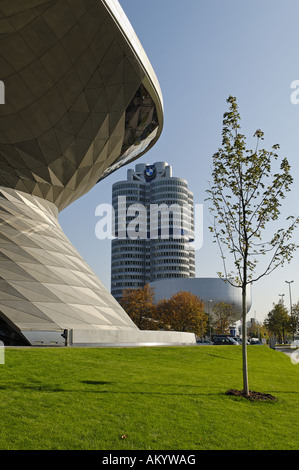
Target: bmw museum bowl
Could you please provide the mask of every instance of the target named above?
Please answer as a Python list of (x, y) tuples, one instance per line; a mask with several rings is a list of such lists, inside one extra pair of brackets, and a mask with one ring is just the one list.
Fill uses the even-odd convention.
[(116, 0), (15, 0), (11, 2), (0, 0), (0, 40), (1, 80), (5, 87), (5, 101), (0, 108), (0, 338), (5, 344), (18, 345), (110, 345), (168, 343), (190, 341), (190, 336), (159, 334), (155, 332), (141, 332), (118, 303), (104, 287), (63, 233), (58, 222), (58, 213), (87, 192), (104, 178), (122, 166), (138, 158), (151, 148), (159, 138), (163, 125), (163, 103), (158, 81), (147, 57), (124, 12)]

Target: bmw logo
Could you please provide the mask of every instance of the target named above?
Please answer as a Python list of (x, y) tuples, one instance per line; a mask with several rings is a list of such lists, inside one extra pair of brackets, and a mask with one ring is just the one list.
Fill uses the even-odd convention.
[(145, 171), (145, 175), (146, 179), (151, 179), (155, 177), (156, 173), (156, 171), (154, 165), (147, 165)]

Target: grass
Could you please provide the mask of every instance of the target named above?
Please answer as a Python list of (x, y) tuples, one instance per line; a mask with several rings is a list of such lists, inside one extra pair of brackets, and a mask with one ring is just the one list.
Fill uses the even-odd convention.
[(240, 397), (225, 396), (225, 392), (231, 388), (240, 389), (242, 385), (241, 364), (241, 348), (224, 346), (190, 346), (192, 347), (111, 348), (31, 348), (25, 349), (5, 348), (5, 365), (0, 365), (0, 450), (186, 450), (249, 449), (254, 450), (299, 449), (299, 365), (294, 365), (286, 355), (263, 346), (248, 346), (248, 352), (250, 389), (276, 396), (277, 402), (252, 402)]

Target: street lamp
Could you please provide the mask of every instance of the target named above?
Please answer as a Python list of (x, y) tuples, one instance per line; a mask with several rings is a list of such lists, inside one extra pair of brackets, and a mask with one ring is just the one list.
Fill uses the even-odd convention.
[(211, 341), (211, 304), (212, 300), (209, 300), (209, 331), (210, 343)]
[(283, 298), (285, 294), (277, 294), (281, 297), (281, 301), (283, 305), (284, 303), (284, 302)]
[[(290, 309), (291, 319), (292, 317), (292, 305), (291, 290), (291, 283), (295, 282), (293, 280), (291, 281), (284, 281), (289, 285), (289, 289), (290, 305)], [(293, 333), (293, 340), (294, 338), (294, 331)]]

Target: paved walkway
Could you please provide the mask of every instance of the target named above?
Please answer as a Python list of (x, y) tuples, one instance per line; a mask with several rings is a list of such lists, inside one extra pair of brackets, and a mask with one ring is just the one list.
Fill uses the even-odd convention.
[(296, 350), (289, 347), (277, 346), (276, 346), (275, 350), (282, 352), (289, 356), (291, 356), (291, 354)]

